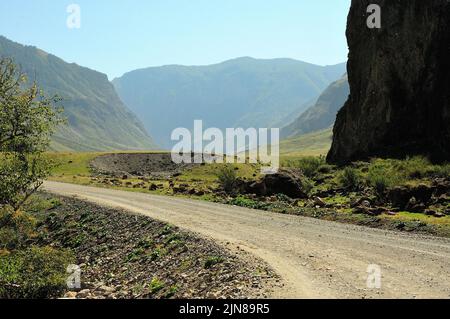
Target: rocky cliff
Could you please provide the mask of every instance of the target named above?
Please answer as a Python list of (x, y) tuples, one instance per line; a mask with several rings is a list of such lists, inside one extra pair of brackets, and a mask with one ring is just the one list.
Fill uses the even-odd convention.
[[(353, 0), (348, 18), (347, 34), (349, 50), (348, 74), (351, 92), (349, 99), (338, 115), (334, 130), (334, 141), (328, 157), (329, 162), (340, 163), (376, 156), (402, 157), (407, 155), (420, 154), (428, 155), (437, 160), (450, 160), (450, 2), (446, 0)], [(368, 29), (366, 22), (368, 15), (367, 8), (372, 2), (381, 6), (381, 29)]]

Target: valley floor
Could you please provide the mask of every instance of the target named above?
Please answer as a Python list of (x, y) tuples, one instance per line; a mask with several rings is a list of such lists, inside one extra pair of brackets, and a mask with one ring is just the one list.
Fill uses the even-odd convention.
[[(45, 189), (53, 193), (66, 196), (73, 196), (101, 205), (120, 208), (166, 222), (214, 240), (234, 252), (244, 251), (249, 252), (266, 262), (282, 277), (284, 286), (276, 288), (271, 297), (290, 298), (450, 298), (450, 239), (401, 233), (313, 219), (298, 216), (286, 215), (193, 200), (114, 190), (51, 182), (46, 182)], [(370, 269), (379, 269), (381, 273), (381, 285), (379, 289), (368, 284)]]

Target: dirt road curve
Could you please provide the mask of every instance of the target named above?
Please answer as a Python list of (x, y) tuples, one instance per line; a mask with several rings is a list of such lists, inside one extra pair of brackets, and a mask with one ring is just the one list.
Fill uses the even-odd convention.
[[(75, 196), (98, 204), (122, 208), (170, 223), (213, 239), (233, 249), (239, 247), (255, 255), (269, 263), (282, 277), (285, 284), (284, 288), (274, 291), (274, 298), (450, 298), (450, 240), (398, 233), (330, 222), (295, 216), (289, 216), (273, 213), (198, 201), (137, 193), (87, 187), (75, 185), (46, 182), (44, 186), (46, 190), (62, 195)], [(367, 289), (368, 265), (377, 264), (382, 270), (381, 289)]]

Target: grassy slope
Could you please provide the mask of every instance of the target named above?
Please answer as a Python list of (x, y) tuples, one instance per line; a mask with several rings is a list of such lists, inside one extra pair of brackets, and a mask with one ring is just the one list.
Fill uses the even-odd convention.
[(280, 153), (283, 158), (292, 158), (306, 156), (313, 156), (326, 155), (331, 147), (332, 137), (332, 129), (330, 128), (328, 129), (311, 133), (297, 137), (288, 139), (281, 141), (280, 146)]

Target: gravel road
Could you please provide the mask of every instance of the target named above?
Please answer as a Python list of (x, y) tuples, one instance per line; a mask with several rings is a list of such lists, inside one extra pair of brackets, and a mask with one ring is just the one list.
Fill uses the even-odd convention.
[[(47, 182), (43, 185), (45, 190), (64, 196), (73, 196), (102, 205), (119, 208), (146, 215), (158, 220), (164, 221), (214, 240), (234, 251), (244, 250), (253, 254), (266, 262), (280, 275), (284, 282), (284, 287), (275, 289), (272, 297), (277, 298), (450, 298), (450, 240), (446, 239), (374, 229), (307, 218), (273, 213), (193, 200), (177, 198), (51, 182)], [(368, 284), (369, 270), (381, 270), (380, 289)], [(376, 279), (369, 282), (378, 283)]]

